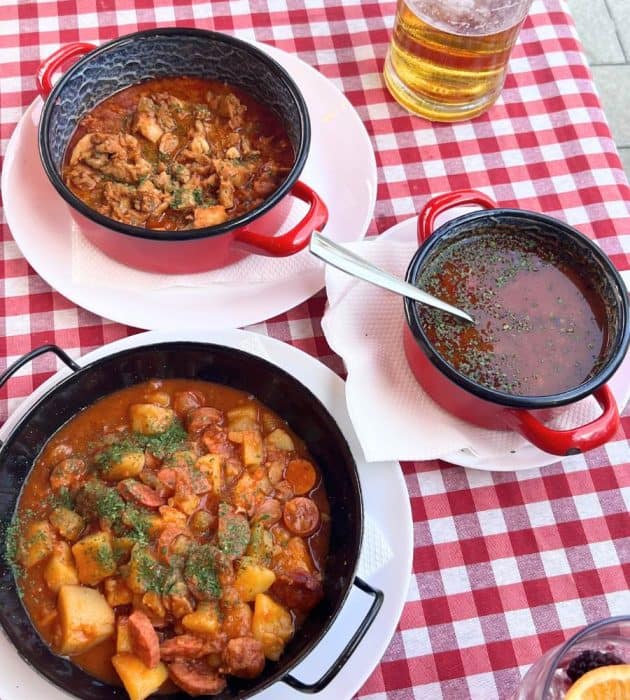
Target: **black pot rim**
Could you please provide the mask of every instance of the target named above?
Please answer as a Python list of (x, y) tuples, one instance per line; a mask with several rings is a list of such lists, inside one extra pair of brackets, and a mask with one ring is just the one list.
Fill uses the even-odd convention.
[(630, 307), (625, 286), (618, 271), (610, 260), (592, 240), (573, 227), (553, 217), (537, 212), (518, 209), (499, 208), (472, 212), (454, 218), (439, 226), (414, 254), (406, 271), (405, 280), (413, 284), (418, 277), (422, 265), (429, 255), (440, 246), (446, 246), (449, 238), (460, 234), (467, 224), (483, 219), (494, 219), (506, 216), (520, 219), (527, 223), (540, 223), (556, 228), (588, 248), (599, 261), (616, 293), (619, 325), (615, 350), (596, 374), (585, 382), (564, 392), (542, 396), (518, 396), (495, 390), (477, 383), (458, 371), (443, 359), (432, 346), (422, 328), (417, 304), (408, 298), (404, 299), (406, 323), (417, 344), (434, 366), (459, 387), (486, 401), (508, 407), (523, 409), (542, 409), (566, 405), (577, 401), (591, 394), (609, 380), (623, 360), (630, 344)]
[[(311, 129), (308, 108), (300, 90), (289, 74), (277, 61), (255, 46), (238, 38), (220, 32), (193, 28), (165, 27), (134, 32), (107, 42), (85, 55), (62, 75), (45, 101), (39, 124), (38, 143), (40, 158), (47, 176), (56, 190), (68, 204), (90, 220), (114, 232), (137, 238), (159, 241), (175, 241), (204, 239), (228, 233), (245, 226), (269, 211), (288, 193), (298, 179), (304, 167), (310, 149)], [(96, 56), (126, 44), (153, 37), (178, 36), (193, 36), (238, 47), (248, 52), (264, 63), (288, 88), (297, 105), (300, 118), (300, 139), (293, 167), (281, 185), (257, 207), (236, 218), (214, 226), (180, 231), (160, 231), (127, 224), (105, 216), (89, 207), (67, 187), (54, 166), (47, 136), (53, 108), (56, 100), (73, 74)]]
[[(85, 382), (93, 371), (108, 361), (141, 352), (175, 347), (209, 350), (216, 348), (248, 358), (267, 366), (272, 372), (299, 386), (299, 390), (307, 396), (309, 401), (316, 404), (338, 431), (338, 438), (351, 458), (349, 466), (349, 477), (354, 487), (353, 492), (359, 522), (353, 522), (356, 532), (356, 545), (346, 558), (354, 562), (328, 619), (323, 621), (317, 635), (311, 638), (298, 653), (291, 658), (274, 662), (277, 666), (268, 677), (257, 682), (253, 678), (252, 687), (238, 690), (229, 696), (235, 700), (244, 700), (281, 681), (312, 652), (314, 648), (329, 632), (348, 598), (356, 576), (364, 533), (364, 510), (363, 497), (355, 457), (341, 428), (322, 400), (298, 379), (284, 369), (270, 361), (244, 350), (211, 342), (192, 340), (158, 340), (158, 341), (122, 349), (98, 358), (68, 374), (63, 374), (63, 368), (52, 377), (60, 377), (24, 411), (5, 439), (0, 442), (0, 455), (6, 451), (25, 423), (36, 413), (45, 409), (55, 394), (61, 391), (70, 382)], [(53, 685), (78, 697), (83, 697), (57, 684), (54, 677), (35, 664), (32, 659), (23, 654), (14, 637), (0, 623), (0, 632), (5, 634), (22, 659), (37, 673)], [(76, 671), (90, 677), (95, 683), (113, 690), (112, 686), (89, 674), (75, 664)], [(27, 476), (15, 498), (13, 513), (17, 507)], [(188, 697), (182, 690), (167, 696), (172, 698)], [(22, 602), (23, 610), (33, 628), (35, 634), (39, 634)], [(331, 549), (335, 543), (331, 537)], [(121, 384), (118, 388), (123, 389), (125, 385)], [(264, 398), (256, 397), (264, 403)], [(12, 572), (12, 582), (16, 585)]]

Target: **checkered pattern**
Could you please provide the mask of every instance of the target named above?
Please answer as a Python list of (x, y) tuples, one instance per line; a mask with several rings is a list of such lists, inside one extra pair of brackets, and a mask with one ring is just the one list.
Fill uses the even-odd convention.
[[(514, 52), (502, 100), (485, 115), (471, 122), (454, 125), (433, 125), (409, 115), (390, 98), (380, 77), (396, 3), (359, 0), (294, 0), (210, 2), (143, 0), (21, 1), (0, 6), (0, 151), (3, 155), (15, 124), (35, 95), (34, 75), (40, 61), (63, 43), (78, 41), (99, 42), (158, 24), (206, 27), (272, 43), (312, 64), (346, 93), (363, 120), (372, 139), (378, 166), (378, 201), (369, 233), (376, 234), (418, 211), (431, 195), (461, 187), (481, 188), (502, 204), (542, 211), (570, 222), (598, 241), (620, 270), (630, 271), (630, 192), (569, 16), (561, 0), (536, 0)], [(385, 655), (359, 694), (360, 699), (403, 698), (491, 699), (508, 697), (531, 662), (587, 622), (630, 610), (630, 412), (626, 411), (620, 433), (605, 447), (540, 470), (511, 474), (477, 472), (436, 462), (403, 464), (413, 510), (415, 550), (407, 603), (395, 635)], [(75, 356), (136, 331), (80, 310), (43, 283), (21, 256), (2, 217), (0, 259), (0, 365), (43, 343), (55, 342)], [(326, 298), (322, 292), (300, 306), (253, 328), (299, 347), (342, 373), (342, 364), (325, 343), (319, 323)], [(56, 368), (48, 355), (23, 369), (0, 398), (0, 418)]]

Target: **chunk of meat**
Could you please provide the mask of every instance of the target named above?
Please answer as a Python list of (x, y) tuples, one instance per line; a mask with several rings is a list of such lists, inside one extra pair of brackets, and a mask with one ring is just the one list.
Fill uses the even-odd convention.
[(177, 659), (198, 659), (212, 653), (216, 653), (221, 652), (226, 640), (221, 636), (211, 639), (198, 637), (191, 634), (181, 634), (166, 640), (160, 646), (160, 654), (163, 661), (173, 661)]
[(143, 158), (138, 140), (130, 134), (109, 134), (101, 132), (93, 132), (81, 138), (74, 148), (70, 161), (71, 165), (79, 163), (84, 163), (95, 170), (120, 182), (129, 184), (138, 182), (141, 178), (150, 174), (152, 169), (150, 163)]
[(158, 637), (156, 631), (147, 615), (139, 610), (135, 610), (128, 618), (128, 627), (132, 649), (136, 656), (149, 668), (156, 668), (160, 660), (160, 646)]
[(169, 524), (163, 529), (158, 538), (157, 543), (157, 555), (160, 560), (169, 566), (174, 560), (183, 556), (177, 552), (173, 551), (173, 546), (176, 540), (180, 537), (185, 537), (189, 539), (190, 533), (183, 527), (173, 524)]
[(270, 528), (282, 519), (282, 506), (278, 500), (274, 499), (267, 499), (256, 507), (252, 520), (252, 523), (261, 523), (264, 527), (268, 529)]
[(251, 679), (257, 677), (263, 670), (265, 663), (265, 658), (261, 642), (252, 637), (238, 637), (228, 641), (222, 655), (223, 667), (220, 669), (225, 673), (238, 677)]
[(86, 474), (87, 468), (85, 461), (82, 459), (70, 457), (62, 460), (53, 467), (49, 479), (51, 487), (54, 491), (58, 491), (63, 488), (73, 489), (77, 486)]
[(118, 483), (117, 489), (121, 496), (127, 501), (133, 501), (140, 505), (150, 508), (157, 508), (165, 504), (163, 497), (155, 490), (133, 479), (126, 479)]
[(133, 205), (135, 210), (157, 217), (166, 210), (170, 204), (171, 199), (169, 195), (156, 187), (150, 180), (145, 180), (137, 189), (133, 195)]
[(221, 455), (225, 457), (232, 457), (235, 453), (234, 447), (229, 441), (227, 431), (215, 425), (203, 431), (202, 442), (208, 453)]
[(314, 533), (320, 525), (320, 515), (318, 507), (311, 499), (301, 496), (287, 501), (284, 506), (283, 513), (283, 521), (287, 528), (293, 533), (302, 537), (308, 536)]
[(200, 660), (179, 660), (169, 664), (168, 668), (170, 677), (173, 682), (190, 695), (194, 696), (205, 695), (213, 695), (221, 693), (227, 685), (225, 679), (215, 670), (210, 669), (206, 663)]
[(204, 430), (210, 425), (223, 422), (223, 416), (222, 412), (215, 408), (211, 407), (202, 407), (192, 410), (187, 414), (186, 421), (186, 427), (189, 433), (198, 433)]
[(228, 219), (228, 217), (224, 206), (220, 205), (214, 205), (212, 206), (195, 208), (194, 212), (193, 227), (198, 228), (214, 226), (224, 222)]
[(93, 170), (86, 166), (79, 164), (77, 164), (72, 170), (69, 176), (70, 183), (77, 189), (91, 191), (97, 186), (98, 180)]
[(158, 479), (171, 494), (178, 492), (184, 494), (192, 492), (191, 478), (189, 469), (180, 467), (164, 467), (157, 472)]
[(173, 395), (173, 408), (178, 416), (184, 419), (191, 410), (202, 407), (205, 399), (200, 393), (192, 391), (183, 391), (177, 392)]
[(165, 132), (158, 123), (156, 113), (156, 104), (149, 98), (144, 96), (139, 99), (137, 110), (133, 122), (133, 130), (139, 132), (146, 138), (153, 143), (157, 143)]
[(323, 597), (324, 593), (321, 579), (318, 575), (302, 570), (295, 570), (277, 574), (270, 591), (274, 597), (288, 608), (305, 613), (311, 610)]

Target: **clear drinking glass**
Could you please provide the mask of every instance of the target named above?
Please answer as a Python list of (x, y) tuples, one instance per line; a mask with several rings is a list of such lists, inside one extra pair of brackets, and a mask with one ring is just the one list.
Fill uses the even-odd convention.
[(472, 118), (490, 107), (501, 93), (511, 50), (533, 0), (398, 0), (396, 17), (391, 41), (384, 68), (384, 78), (388, 88), (396, 100), (412, 112), (431, 120), (440, 121), (453, 121)]
[(566, 674), (566, 669), (570, 662), (581, 653), (588, 650), (615, 654), (623, 663), (630, 664), (630, 616), (621, 616), (604, 619), (591, 624), (577, 633), (565, 643), (550, 650), (531, 666), (511, 700), (562, 700), (571, 684)]

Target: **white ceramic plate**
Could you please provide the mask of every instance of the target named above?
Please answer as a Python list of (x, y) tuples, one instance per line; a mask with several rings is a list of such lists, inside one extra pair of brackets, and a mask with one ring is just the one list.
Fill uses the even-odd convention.
[[(442, 457), (442, 460), (456, 465), (490, 471), (515, 471), (541, 467), (560, 461), (561, 457), (547, 453), (530, 444), (519, 449), (496, 458), (479, 457), (467, 449), (460, 449)], [(612, 391), (620, 411), (624, 408), (630, 398), (630, 353), (608, 384)], [(404, 242), (416, 240), (417, 224), (417, 217), (412, 217), (394, 226), (382, 233), (381, 237), (390, 238), (396, 241)], [(458, 216), (463, 212), (458, 210), (451, 215)], [(441, 225), (440, 219), (437, 225)]]
[[(194, 287), (151, 287), (146, 292), (133, 276), (138, 272), (129, 268), (129, 287), (117, 278), (117, 286), (98, 286), (72, 275), (72, 221), (66, 204), (51, 185), (42, 168), (38, 154), (37, 129), (42, 102), (38, 97), (17, 125), (8, 145), (2, 176), (2, 191), (7, 223), (24, 257), (48, 284), (76, 304), (106, 318), (138, 328), (172, 330), (183, 327), (213, 329), (241, 327), (268, 319), (293, 307), (310, 297), (324, 286), (324, 269), (321, 265), (287, 281), (282, 276), (254, 287), (245, 281)], [(301, 179), (318, 192), (329, 208), (329, 221), (325, 229), (326, 235), (339, 242), (359, 240), (365, 235), (373, 213), (376, 197), (377, 177), (374, 153), (363, 123), (350, 103), (331, 81), (295, 56), (265, 44), (256, 44), (281, 64), (296, 81), (308, 105), (312, 129), (311, 146)]]
[[(348, 700), (359, 690), (380, 660), (394, 632), (405, 602), (411, 569), (413, 546), (413, 531), (410, 505), (404, 480), (398, 462), (366, 463), (353, 430), (345, 405), (344, 383), (332, 370), (300, 350), (269, 337), (246, 331), (226, 330), (209, 333), (153, 332), (135, 335), (105, 346), (80, 358), (77, 363), (84, 366), (101, 357), (132, 347), (159, 342), (186, 340), (214, 343), (237, 348), (264, 358), (289, 372), (316, 395), (335, 419), (347, 439), (358, 467), (364, 504), (365, 529), (358, 574), (372, 586), (384, 591), (384, 602), (374, 622), (352, 656), (329, 686), (316, 696), (324, 700)], [(304, 682), (312, 682), (321, 676), (335, 660), (366, 612), (372, 599), (354, 588), (329, 632), (305, 660), (291, 673)], [(53, 686), (21, 659), (5, 635), (0, 631), (0, 699), (5, 700), (22, 700), (26, 697), (62, 700), (71, 696)], [(0, 430), (0, 439), (5, 439), (21, 417), (45, 392), (71, 372), (65, 367), (38, 388), (10, 417)], [(255, 696), (261, 700), (295, 700), (306, 696), (279, 682)]]

